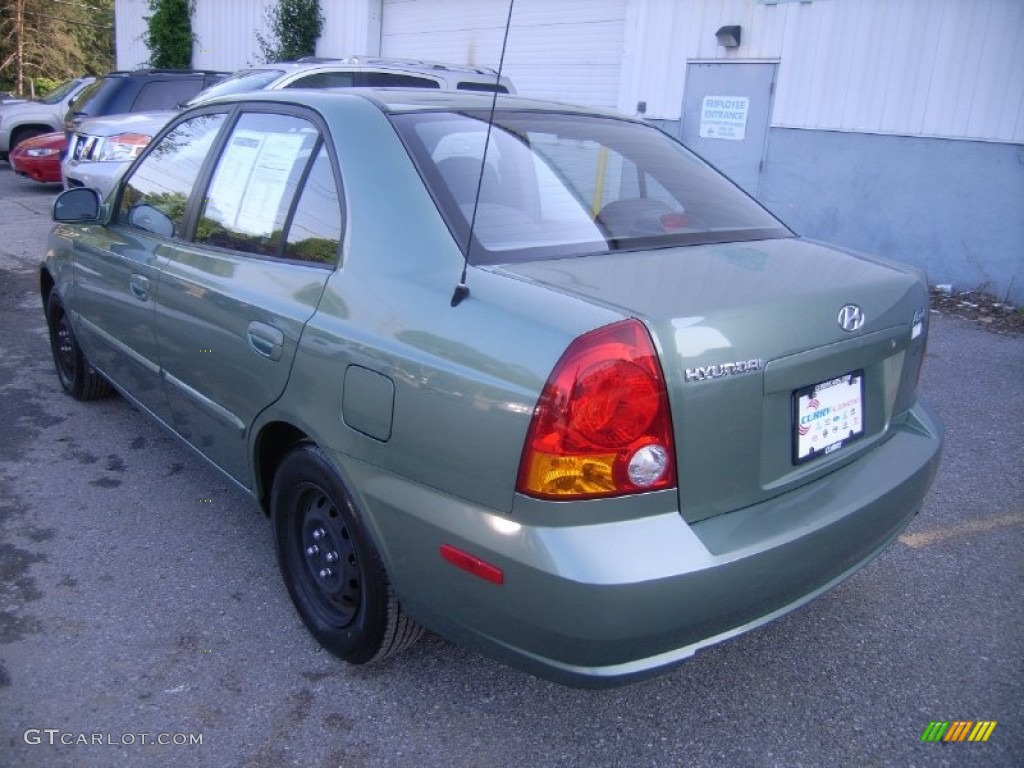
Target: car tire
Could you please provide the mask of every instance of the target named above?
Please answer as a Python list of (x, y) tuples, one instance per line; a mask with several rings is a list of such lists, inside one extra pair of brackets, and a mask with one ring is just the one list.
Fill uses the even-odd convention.
[(46, 313), (51, 350), (57, 374), (63, 389), (75, 399), (83, 401), (93, 400), (107, 396), (113, 391), (109, 382), (88, 362), (75, 337), (70, 320), (59, 295), (54, 291), (49, 296)]
[(276, 471), (271, 492), (271, 511), (279, 566), (293, 603), (307, 628), (323, 647), (348, 663), (359, 664), (378, 662), (412, 645), (424, 631), (402, 611), (381, 559), (354, 501), (321, 449), (311, 443), (301, 443), (287, 454)]

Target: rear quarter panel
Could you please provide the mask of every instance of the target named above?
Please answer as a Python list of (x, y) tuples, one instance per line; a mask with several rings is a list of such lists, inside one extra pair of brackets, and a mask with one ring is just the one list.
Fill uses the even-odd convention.
[[(343, 179), (346, 220), (342, 264), (330, 280), (317, 312), (304, 331), (287, 391), (279, 402), (260, 418), (262, 423), (288, 416), (318, 441), (343, 455), (502, 512), (511, 511), (520, 452), (535, 402), (553, 366), (573, 338), (591, 328), (621, 319), (620, 313), (489, 270), (469, 270), (470, 296), (455, 309), (449, 304), (463, 266), (462, 256), (398, 137), (381, 111), (361, 99), (353, 99), (328, 117)], [(391, 434), (370, 436), (348, 425), (344, 409), (354, 405), (344, 399), (346, 371), (353, 364), (387, 378), (394, 386)]]

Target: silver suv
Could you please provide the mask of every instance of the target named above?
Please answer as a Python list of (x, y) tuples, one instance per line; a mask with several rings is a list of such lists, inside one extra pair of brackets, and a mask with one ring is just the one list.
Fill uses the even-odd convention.
[[(338, 59), (309, 57), (298, 61), (277, 63), (241, 70), (201, 92), (181, 106), (190, 106), (212, 98), (234, 93), (292, 88), (379, 87), (419, 88), (514, 94), (515, 90), (510, 80), (491, 69), (422, 61), (358, 56)], [(123, 171), (176, 112), (172, 110), (108, 116), (84, 121), (77, 127), (62, 165), (62, 172), (65, 188), (88, 186), (97, 189), (102, 199), (111, 190)]]
[(0, 159), (7, 159), (10, 151), (20, 142), (37, 135), (63, 130), (64, 115), (70, 102), (88, 85), (93, 82), (94, 77), (82, 77), (65, 82), (48, 95), (38, 100), (14, 102), (6, 102), (0, 105)]

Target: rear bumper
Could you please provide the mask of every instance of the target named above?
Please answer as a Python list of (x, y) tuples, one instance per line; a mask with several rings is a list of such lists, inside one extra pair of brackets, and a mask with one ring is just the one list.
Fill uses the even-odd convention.
[[(876, 557), (899, 535), (920, 507), (939, 464), (943, 429), (931, 410), (920, 402), (888, 440), (855, 462), (809, 484), (766, 502), (688, 525), (674, 506), (675, 491), (633, 498), (651, 514), (634, 519), (586, 525), (537, 526), (518, 523), (362, 465), (355, 468), (338, 456), (360, 494), (397, 590), (408, 612), (432, 629), (508, 663), (564, 683), (585, 686), (613, 685), (654, 673), (683, 660), (699, 650), (760, 625), (795, 608), (845, 579)], [(441, 544), (451, 544), (501, 568), (505, 577), (501, 587), (449, 566), (437, 553)], [(551, 503), (551, 521), (558, 523), (559, 505)]]

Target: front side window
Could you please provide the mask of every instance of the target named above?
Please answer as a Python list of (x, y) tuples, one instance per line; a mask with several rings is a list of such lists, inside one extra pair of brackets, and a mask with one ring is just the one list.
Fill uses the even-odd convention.
[(105, 90), (112, 90), (116, 88), (115, 78), (105, 78), (101, 77), (81, 90), (72, 100), (69, 105), (69, 114), (90, 115), (95, 113), (96, 109), (91, 106), (93, 101), (98, 101), (102, 98), (101, 93)]
[(169, 237), (182, 235), (184, 231), (186, 210), (190, 194), (209, 151), (226, 117), (223, 112), (195, 116), (181, 123), (155, 145), (149, 153), (133, 171), (125, 183), (117, 213), (117, 222), (136, 227)]
[[(496, 115), (488, 143), (486, 113), (408, 113), (392, 116), (454, 236), (473, 263), (496, 263), (649, 248), (786, 237), (790, 232), (746, 194), (658, 129), (633, 121), (586, 115), (533, 112), (501, 112)], [(471, 242), (468, 224), (476, 217)]]
[(338, 194), (329, 159), (316, 126), (308, 120), (291, 115), (258, 112), (242, 114), (227, 140), (203, 202), (195, 240), (208, 245), (263, 256), (294, 258), (313, 261), (333, 261), (340, 239), (340, 211)]

